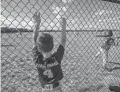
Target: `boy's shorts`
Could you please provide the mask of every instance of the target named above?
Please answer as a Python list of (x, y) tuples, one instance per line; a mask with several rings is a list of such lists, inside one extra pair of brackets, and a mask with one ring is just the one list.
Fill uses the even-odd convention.
[(61, 87), (59, 82), (56, 83), (43, 85), (42, 88), (42, 92), (62, 92)]

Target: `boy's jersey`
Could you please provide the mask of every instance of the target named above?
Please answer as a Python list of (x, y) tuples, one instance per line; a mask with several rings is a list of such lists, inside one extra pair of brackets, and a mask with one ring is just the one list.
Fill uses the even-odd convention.
[(57, 50), (57, 52), (55, 52), (55, 53), (51, 55), (52, 56), (44, 60), (42, 59), (44, 59), (42, 54), (37, 50), (37, 46), (33, 48), (33, 59), (35, 62), (35, 64), (37, 68), (39, 76), (39, 81), (40, 79), (41, 84), (49, 84), (57, 82), (63, 78), (63, 75), (61, 67), (61, 61), (63, 57), (64, 53), (64, 48), (61, 44)]
[(108, 51), (110, 48), (112, 43), (114, 43), (114, 39), (113, 38), (109, 38), (107, 41), (106, 40), (104, 44), (103, 42), (102, 48), (106, 51)]

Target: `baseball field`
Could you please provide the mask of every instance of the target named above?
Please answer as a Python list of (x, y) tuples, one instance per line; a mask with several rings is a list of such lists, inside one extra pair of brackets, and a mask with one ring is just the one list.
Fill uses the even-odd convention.
[[(65, 47), (65, 52), (64, 57), (62, 61), (62, 67), (64, 75), (64, 77), (62, 81), (61, 81), (63, 92), (83, 92), (83, 91), (80, 90), (86, 87), (98, 84), (102, 81), (103, 81), (106, 76), (111, 76), (115, 77), (120, 78), (120, 70), (116, 70), (112, 72), (104, 71), (101, 66), (102, 66), (102, 61), (101, 56), (97, 59), (95, 59), (95, 55), (98, 51), (98, 49), (101, 45), (104, 38), (96, 37), (95, 38), (96, 32), (86, 32), (80, 31), (82, 32), (67, 32), (67, 43)], [(27, 32), (23, 33), (2, 33), (1, 36), (1, 88), (2, 92), (40, 92), (41, 90), (40, 83), (39, 83), (37, 70), (33, 61), (32, 60), (32, 49), (33, 45), (32, 36), (32, 32)], [(111, 47), (110, 51), (109, 52), (109, 61), (112, 62), (120, 62), (120, 44), (119, 42), (119, 46), (115, 47), (116, 46)], [(54, 38), (54, 48), (53, 52), (55, 52), (59, 45), (60, 41), (61, 33), (59, 32), (50, 32), (51, 36), (52, 34)], [(89, 89), (85, 91), (84, 92), (108, 92), (108, 87), (104, 86), (105, 87), (102, 87), (97, 90)], [(118, 32), (114, 32), (114, 36), (119, 36)], [(108, 81), (110, 80), (108, 77)]]

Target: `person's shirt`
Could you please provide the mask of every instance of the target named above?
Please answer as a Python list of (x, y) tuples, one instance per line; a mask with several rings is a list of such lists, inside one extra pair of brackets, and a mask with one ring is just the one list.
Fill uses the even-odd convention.
[(33, 61), (34, 61), (37, 68), (38, 69), (39, 79), (42, 85), (47, 84), (55, 83), (56, 82), (60, 81), (63, 77), (63, 75), (61, 67), (61, 62), (63, 58), (64, 52), (64, 47), (61, 45), (60, 44), (56, 52), (51, 55), (52, 56), (44, 60), (44, 58), (42, 54), (37, 50), (37, 46), (36, 45), (33, 49)]

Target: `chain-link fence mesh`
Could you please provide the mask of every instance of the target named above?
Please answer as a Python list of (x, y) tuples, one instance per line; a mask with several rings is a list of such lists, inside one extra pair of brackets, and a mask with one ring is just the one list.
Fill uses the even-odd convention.
[[(41, 90), (40, 83), (39, 83), (37, 71), (34, 63), (32, 60), (32, 53), (31, 53), (33, 45), (32, 38), (33, 26), (32, 15), (37, 11), (41, 13), (41, 17), (42, 21), (40, 26), (41, 32), (46, 32), (51, 34), (54, 38), (54, 45), (55, 43), (54, 52), (58, 47), (60, 41), (61, 33), (60, 21), (63, 16), (67, 19), (67, 43), (65, 49), (65, 54), (62, 62), (62, 66), (64, 75), (64, 79), (62, 81), (62, 90), (65, 92), (84, 92), (79, 89), (92, 85), (97, 84), (106, 76), (111, 75), (120, 77), (120, 71), (118, 70), (110, 73), (108, 72), (102, 71), (102, 59), (100, 56), (96, 61), (95, 56), (99, 49), (98, 49), (102, 44), (104, 40), (102, 37), (96, 37), (96, 35), (103, 34), (105, 30), (113, 30), (114, 37), (120, 37), (120, 0), (115, 0), (117, 2), (112, 2), (113, 0), (109, 2), (106, 0), (2, 0), (1, 11), (1, 27), (2, 25), (1, 32), (2, 32), (1, 37), (1, 66), (2, 66), (1, 70), (2, 76), (1, 80), (2, 86), (2, 92), (40, 92)], [(118, 46), (114, 46), (110, 48), (109, 55), (109, 61), (111, 62), (120, 63), (120, 43)], [(108, 92), (107, 89), (100, 89), (100, 92)], [(95, 90), (91, 92), (99, 92)]]

